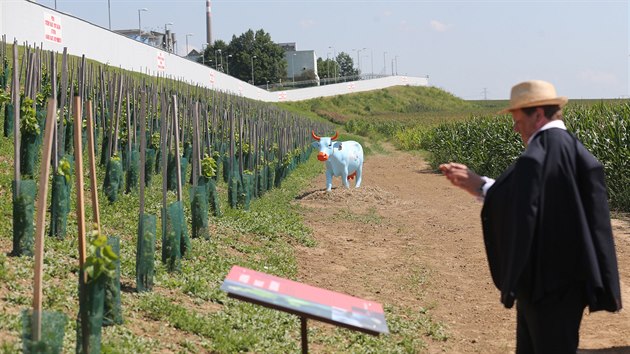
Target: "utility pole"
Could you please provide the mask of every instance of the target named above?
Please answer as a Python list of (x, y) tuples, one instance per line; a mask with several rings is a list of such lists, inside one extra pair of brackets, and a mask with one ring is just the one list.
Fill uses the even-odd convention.
[(255, 54), (251, 59), (251, 73), (252, 81), (252, 85), (255, 85), (254, 74), (254, 59), (258, 57)]
[(384, 63), (383, 70), (383, 75), (386, 75), (387, 74), (386, 65), (386, 56), (387, 52), (386, 50), (383, 54)]
[(485, 100), (487, 100), (487, 88), (483, 88), (484, 101)]

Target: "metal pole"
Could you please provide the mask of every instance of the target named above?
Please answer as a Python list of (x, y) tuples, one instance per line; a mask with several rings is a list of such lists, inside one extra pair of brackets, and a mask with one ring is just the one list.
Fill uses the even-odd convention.
[(302, 354), (307, 354), (308, 352), (308, 348), (307, 327), (307, 318), (305, 317), (301, 317), (301, 338)]
[(295, 82), (295, 75), (294, 56), (296, 56), (296, 53), (293, 53), (292, 57), (291, 55), (292, 63), (292, 80), (294, 84)]
[(111, 30), (111, 7), (110, 0), (108, 0), (108, 11), (109, 27), (110, 32)]
[(384, 63), (383, 70), (383, 75), (386, 75), (387, 71), (386, 70), (386, 56), (387, 52), (386, 50), (383, 54)]
[(373, 49), (371, 49), (371, 55), (370, 53), (371, 63), (371, 71), (370, 73), (372, 77), (374, 73), (373, 66)]
[(252, 85), (255, 85), (254, 74), (254, 59), (258, 57), (257, 56), (253, 56), (251, 59), (251, 71), (252, 81)]
[(333, 73), (333, 75), (336, 79), (337, 75), (337, 71), (336, 56), (336, 52), (334, 46), (328, 46), (330, 47), (328, 48), (333, 50), (333, 59), (335, 62)]

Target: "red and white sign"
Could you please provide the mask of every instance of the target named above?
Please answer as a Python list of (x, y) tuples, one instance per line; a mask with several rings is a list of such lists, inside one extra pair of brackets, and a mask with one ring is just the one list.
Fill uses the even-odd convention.
[(159, 51), (157, 53), (157, 67), (158, 71), (164, 71), (166, 66), (165, 61), (165, 56), (163, 52)]
[(213, 85), (214, 87), (215, 79), (215, 74), (211, 69), (210, 74), (210, 81), (211, 85)]
[(61, 18), (58, 16), (46, 13), (44, 15), (44, 36), (46, 40), (52, 42), (62, 44), (62, 31)]
[(349, 83), (348, 82), (347, 87), (348, 91), (353, 91), (355, 88), (355, 83), (351, 83), (353, 82)]
[(286, 100), (287, 96), (287, 95), (286, 91), (283, 91), (279, 93), (278, 96), (279, 101), (283, 101)]
[(246, 301), (302, 316), (375, 335), (382, 333), (389, 333), (385, 317), (383, 306), (379, 303), (316, 287), (234, 265), (222, 284), (221, 290), (228, 292), (229, 296)]

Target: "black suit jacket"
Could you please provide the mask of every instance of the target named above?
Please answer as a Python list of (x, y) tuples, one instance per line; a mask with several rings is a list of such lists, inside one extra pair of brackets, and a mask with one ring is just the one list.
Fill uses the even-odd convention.
[(553, 128), (541, 132), (534, 138), (525, 151), (496, 181), (487, 193), (481, 215), (487, 256), (494, 283), (501, 292), (501, 301), (507, 308), (512, 307), (515, 298), (528, 298), (535, 302), (544, 299), (546, 295), (577, 282), (584, 283), (590, 311), (606, 310), (613, 311), (621, 309), (621, 300), (618, 271), (611, 226), (603, 166), (574, 136), (562, 129)]

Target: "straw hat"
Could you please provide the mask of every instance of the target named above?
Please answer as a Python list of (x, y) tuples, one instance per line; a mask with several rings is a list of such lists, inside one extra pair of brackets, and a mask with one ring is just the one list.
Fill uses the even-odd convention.
[(532, 80), (520, 83), (512, 87), (509, 107), (499, 112), (499, 114), (503, 114), (523, 108), (550, 105), (558, 105), (562, 108), (568, 101), (568, 97), (558, 97), (554, 86), (548, 82), (540, 80)]

